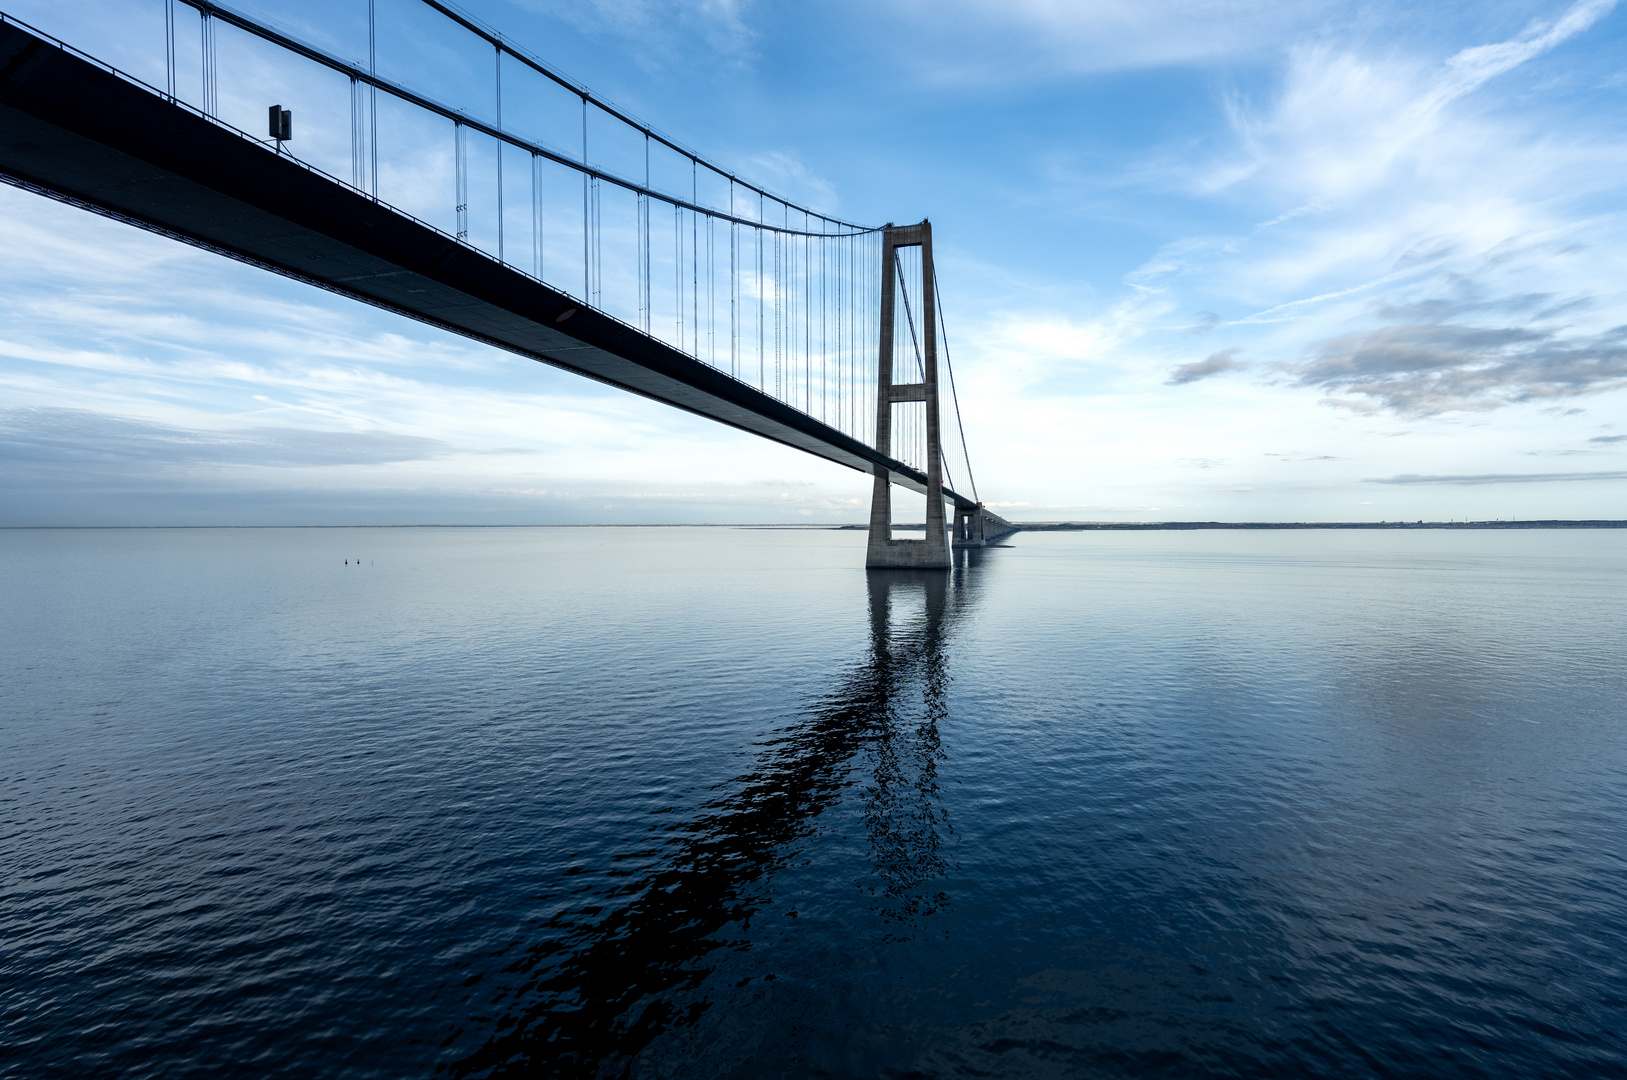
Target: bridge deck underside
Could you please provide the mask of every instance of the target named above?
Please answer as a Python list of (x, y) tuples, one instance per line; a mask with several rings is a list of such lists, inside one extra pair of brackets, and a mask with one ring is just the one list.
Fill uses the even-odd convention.
[[(900, 486), (926, 492), (926, 475), (870, 446), (430, 227), (14, 25), (0, 23), (0, 178), (680, 408), (872, 475), (881, 465)], [(965, 508), (974, 501), (945, 488), (944, 497)]]

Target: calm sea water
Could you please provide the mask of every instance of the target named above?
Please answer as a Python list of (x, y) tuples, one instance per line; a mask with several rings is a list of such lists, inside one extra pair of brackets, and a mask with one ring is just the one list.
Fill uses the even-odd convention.
[(1627, 531), (1026, 534), (940, 575), (865, 573), (862, 533), (689, 529), (0, 531), (0, 1074), (19, 1077), (787, 1076), (1627, 1076)]

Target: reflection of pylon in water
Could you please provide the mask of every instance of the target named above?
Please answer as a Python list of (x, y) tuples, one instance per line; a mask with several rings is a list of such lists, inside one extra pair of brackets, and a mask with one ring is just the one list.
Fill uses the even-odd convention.
[[(657, 858), (640, 876), (605, 878), (611, 900), (573, 905), (539, 925), (540, 935), (503, 960), (493, 1033), (487, 1043), (448, 1067), (453, 1077), (504, 1069), (613, 1076), (664, 1034), (692, 1023), (705, 1011), (713, 973), (737, 951), (726, 946), (774, 903), (769, 883), (778, 870), (803, 851), (822, 814), (849, 797), (855, 762), (870, 766), (859, 809), (867, 829), (877, 914), (895, 939), (949, 901), (937, 883), (948, 868), (941, 852), (949, 829), (936, 781), (943, 755), (937, 729), (947, 710), (946, 641), (966, 575), (907, 570), (870, 573), (867, 581), (871, 639), (867, 655), (782, 729), (771, 734), (751, 770), (726, 785), (730, 792), (668, 827)], [(975, 551), (961, 554), (969, 564), (982, 556)], [(572, 877), (578, 891), (590, 878)]]
[[(938, 790), (938, 765), (944, 758), (938, 724), (947, 716), (947, 677), (943, 641), (950, 579), (948, 574), (928, 571), (868, 574), (873, 664), (886, 675), (880, 679), (868, 743), (872, 778), (861, 795), (877, 897), (877, 913), (892, 922), (906, 922), (935, 912), (949, 902), (947, 893), (929, 888), (948, 871), (941, 849), (950, 824)], [(906, 624), (895, 611), (895, 602), (917, 589), (921, 590), (922, 614)], [(918, 683), (920, 699), (909, 690)]]

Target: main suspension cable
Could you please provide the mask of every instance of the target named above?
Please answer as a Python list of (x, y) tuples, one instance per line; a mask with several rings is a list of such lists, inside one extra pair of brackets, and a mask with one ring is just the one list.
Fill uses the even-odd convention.
[[(921, 377), (925, 382), (924, 359), (917, 335), (903, 270), (895, 248), (894, 254), (897, 277)], [(952, 366), (950, 370), (952, 397), (956, 410), (957, 426), (960, 430), (963, 455), (967, 454), (963, 428), (960, 422), (958, 399), (954, 393)], [(955, 486), (948, 458), (944, 451), (940, 440), (940, 462), (951, 490)], [(941, 307), (941, 297), (938, 293), (936, 274), (934, 269), (933, 289), (939, 303), (939, 315), (940, 329), (944, 326)], [(946, 365), (948, 360), (947, 343), (940, 330), (941, 340), (944, 340)], [(967, 456), (968, 475), (971, 480), (970, 456)], [(975, 480), (972, 480), (973, 492), (976, 499)]]
[(940, 340), (942, 341), (946, 367), (949, 377), (957, 424), (974, 500), (981, 504), (972, 470), (967, 443), (965, 439), (964, 430), (947, 339), (946, 324), (943, 318), (943, 304), (937, 276), (934, 267), (933, 284), (934, 294), (937, 304), (937, 312), (940, 325)]
[(922, 381), (924, 382), (924, 361), (913, 318), (905, 277), (896, 248), (894, 252), (895, 267), (899, 286), (902, 295), (907, 320)]

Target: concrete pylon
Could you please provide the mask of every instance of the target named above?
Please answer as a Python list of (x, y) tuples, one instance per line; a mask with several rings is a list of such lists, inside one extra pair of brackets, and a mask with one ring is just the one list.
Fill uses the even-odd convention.
[[(885, 467), (876, 466), (866, 568), (949, 569), (951, 562), (942, 495), (942, 464), (937, 367), (937, 341), (931, 224), (926, 220), (915, 226), (888, 227), (883, 231), (876, 440), (877, 451), (895, 458), (891, 442), (893, 403), (917, 401), (925, 402), (927, 454), (926, 532), (923, 540), (894, 540), (891, 536), (891, 479)], [(895, 299), (897, 288), (895, 249), (920, 246), (922, 262), (921, 317), (922, 383), (893, 383)]]
[(988, 510), (980, 503), (975, 506), (957, 506), (955, 511), (952, 544), (958, 548), (973, 548), (984, 547), (1018, 530), (1017, 526)]

